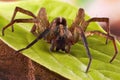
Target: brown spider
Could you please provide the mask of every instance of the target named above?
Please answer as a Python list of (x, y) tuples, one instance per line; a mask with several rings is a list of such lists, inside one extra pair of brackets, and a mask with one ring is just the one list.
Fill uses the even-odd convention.
[[(81, 8), (79, 9), (74, 21), (73, 22), (70, 28), (67, 27), (67, 23), (65, 18), (61, 17), (59, 17), (55, 18), (50, 24), (47, 18), (46, 10), (45, 8), (41, 8), (37, 16), (36, 16), (31, 12), (27, 10), (23, 9), (19, 7), (16, 7), (12, 18), (11, 22), (2, 29), (2, 35), (4, 35), (4, 30), (9, 27), (12, 26), (12, 31), (14, 31), (13, 24), (16, 23), (34, 23), (34, 24), (31, 30), (32, 33), (38, 37), (34, 40), (24, 48), (21, 49), (15, 52), (19, 52), (27, 49), (34, 45), (37, 41), (43, 38), (49, 43), (51, 44), (50, 51), (54, 51), (55, 48), (57, 52), (58, 51), (61, 50), (67, 52), (65, 53), (69, 53), (70, 51), (71, 45), (73, 45), (78, 42), (78, 41), (82, 39), (83, 42), (86, 49), (87, 54), (89, 58), (89, 62), (87, 67), (86, 72), (88, 72), (92, 59), (88, 46), (86, 38), (87, 37), (95, 34), (100, 36), (105, 37), (107, 38), (106, 43), (107, 44), (108, 39), (112, 40), (114, 46), (115, 52), (111, 60), (109, 61), (112, 62), (114, 60), (117, 54), (118, 53), (117, 48), (114, 37), (110, 35), (109, 26), (109, 18), (102, 17), (102, 18), (95, 17), (90, 19), (86, 21), (85, 22), (84, 15), (85, 17), (84, 9)], [(95, 31), (86, 31), (86, 29), (89, 23), (92, 22), (96, 22), (94, 21), (102, 22), (106, 22), (107, 26), (106, 25), (107, 30), (107, 34), (104, 33), (99, 31), (93, 30)], [(18, 11), (22, 13), (33, 17), (34, 18), (26, 19), (14, 19)]]

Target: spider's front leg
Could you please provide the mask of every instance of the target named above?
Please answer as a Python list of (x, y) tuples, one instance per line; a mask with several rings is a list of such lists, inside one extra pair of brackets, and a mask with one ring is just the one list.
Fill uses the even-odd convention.
[(54, 38), (52, 41), (51, 39), (51, 44), (50, 49), (51, 53), (52, 51), (53, 53), (56, 46), (56, 42)]
[(71, 27), (70, 26), (70, 30), (73, 36), (75, 44), (76, 43), (77, 43), (81, 38), (83, 42), (88, 56), (89, 58), (88, 66), (87, 67), (86, 71), (87, 73), (89, 69), (92, 61), (92, 57), (90, 53), (90, 51), (88, 47), (88, 45), (84, 32), (81, 27), (76, 24), (73, 23)]
[(50, 29), (49, 28), (45, 30), (40, 34), (38, 35), (40, 36), (36, 36), (38, 37), (34, 40), (24, 48), (18, 50), (14, 53), (17, 53), (27, 49), (31, 47), (37, 42), (41, 39), (43, 38), (49, 33)]
[(49, 24), (50, 25), (47, 17), (47, 13), (45, 8), (40, 8), (39, 13), (38, 11), (37, 19), (39, 20), (39, 24), (34, 24), (31, 30), (31, 31), (34, 35), (38, 36), (38, 34), (43, 32), (45, 29), (49, 28)]
[(106, 39), (106, 37), (111, 40), (112, 40), (114, 47), (115, 52), (111, 60), (110, 59), (110, 63), (114, 60), (118, 52), (117, 46), (116, 45), (115, 38), (112, 36), (99, 31), (90, 31), (85, 33), (86, 37), (94, 35), (98, 35), (102, 37), (105, 37)]

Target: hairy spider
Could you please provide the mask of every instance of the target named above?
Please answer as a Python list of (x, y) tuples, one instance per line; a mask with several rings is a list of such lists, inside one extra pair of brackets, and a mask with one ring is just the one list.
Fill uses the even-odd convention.
[[(66, 19), (62, 17), (58, 17), (54, 19), (53, 20), (50, 24), (47, 18), (46, 8), (41, 8), (39, 11), (38, 15), (36, 16), (31, 12), (27, 10), (23, 9), (19, 7), (16, 7), (14, 11), (14, 13), (10, 23), (4, 27), (3, 27), (2, 31), (2, 35), (4, 35), (4, 30), (9, 27), (11, 26), (12, 27), (12, 31), (14, 31), (14, 29), (13, 24), (16, 23), (34, 23), (34, 24), (31, 30), (32, 33), (38, 37), (34, 40), (24, 48), (21, 49), (15, 52), (19, 52), (27, 49), (34, 45), (37, 41), (43, 38), (49, 43), (51, 44), (50, 51), (54, 51), (54, 50), (58, 51), (61, 50), (67, 52), (65, 53), (69, 53), (70, 51), (71, 46), (78, 42), (78, 41), (82, 39), (83, 42), (86, 49), (87, 54), (89, 58), (88, 66), (87, 67), (86, 72), (88, 72), (92, 59), (88, 46), (88, 44), (86, 38), (87, 37), (95, 34), (106, 38), (106, 45), (108, 40), (108, 39), (112, 40), (114, 46), (115, 52), (111, 60), (109, 61), (112, 62), (114, 60), (117, 54), (118, 53), (116, 44), (115, 39), (114, 37), (110, 35), (109, 26), (109, 18), (104, 17), (100, 18), (96, 17), (88, 19), (90, 20), (85, 21), (84, 16), (85, 16), (84, 9), (80, 8), (71, 26), (68, 29)], [(96, 30), (92, 31), (86, 31), (86, 29), (90, 22), (96, 22), (94, 21), (102, 22), (106, 22), (107, 34), (104, 33)], [(18, 11), (22, 13), (33, 17), (34, 18), (24, 19), (14, 19)]]

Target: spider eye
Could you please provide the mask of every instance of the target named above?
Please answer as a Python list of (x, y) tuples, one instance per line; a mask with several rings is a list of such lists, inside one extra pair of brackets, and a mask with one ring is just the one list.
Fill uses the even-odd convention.
[(68, 25), (66, 23), (66, 19), (62, 17), (58, 17), (57, 19), (56, 17), (56, 24), (57, 26), (61, 24), (64, 26)]

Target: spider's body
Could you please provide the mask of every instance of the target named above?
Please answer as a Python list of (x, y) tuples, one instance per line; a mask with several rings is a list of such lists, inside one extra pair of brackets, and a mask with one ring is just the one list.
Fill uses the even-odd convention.
[(70, 47), (72, 44), (69, 44), (74, 41), (72, 39), (72, 34), (71, 33), (68, 29), (67, 26), (66, 19), (62, 17), (58, 17), (56, 18), (52, 21), (52, 25), (53, 25), (55, 26), (51, 26), (49, 27), (50, 31), (46, 34), (45, 40), (46, 38), (47, 42), (51, 43), (51, 45), (50, 50), (53, 51), (54, 51), (55, 48), (57, 52), (58, 51), (61, 49), (62, 51), (69, 52), (70, 50), (68, 47), (67, 49), (68, 43)]
[[(57, 51), (61, 50), (67, 52), (65, 53), (69, 53), (70, 51), (71, 46), (78, 42), (80, 40), (82, 40), (84, 44), (85, 48), (89, 58), (89, 62), (87, 67), (86, 72), (88, 72), (92, 59), (88, 46), (86, 38), (87, 37), (95, 34), (100, 36), (105, 37), (107, 38), (106, 42), (107, 44), (108, 39), (112, 40), (114, 46), (115, 52), (115, 53), (111, 60), (109, 61), (112, 62), (114, 60), (118, 52), (117, 53), (117, 49), (114, 37), (110, 35), (109, 26), (109, 18), (102, 17), (102, 18), (95, 17), (90, 19), (86, 21), (85, 20), (84, 18), (85, 14), (84, 9), (80, 8), (73, 22), (69, 28), (67, 27), (67, 23), (66, 19), (62, 17), (58, 17), (54, 19), (53, 20), (50, 24), (47, 18), (46, 8), (41, 8), (37, 16), (36, 16), (31, 12), (27, 10), (23, 9), (19, 7), (16, 7), (16, 8), (13, 15), (11, 22), (2, 29), (2, 33), (4, 36), (4, 30), (10, 26), (12, 26), (12, 31), (14, 31), (13, 24), (16, 23), (34, 23), (34, 24), (31, 30), (32, 33), (38, 37), (34, 40), (28, 45), (26, 47), (21, 49), (15, 52), (19, 52), (25, 50), (29, 48), (33, 45), (39, 40), (43, 38), (49, 43), (51, 44), (50, 51)], [(102, 22), (106, 22), (107, 26), (107, 34), (104, 33), (99, 31), (93, 30), (95, 31), (86, 31), (86, 29), (90, 22), (96, 22), (94, 21)], [(18, 11), (22, 13), (33, 17), (34, 18), (26, 19), (14, 19)]]

